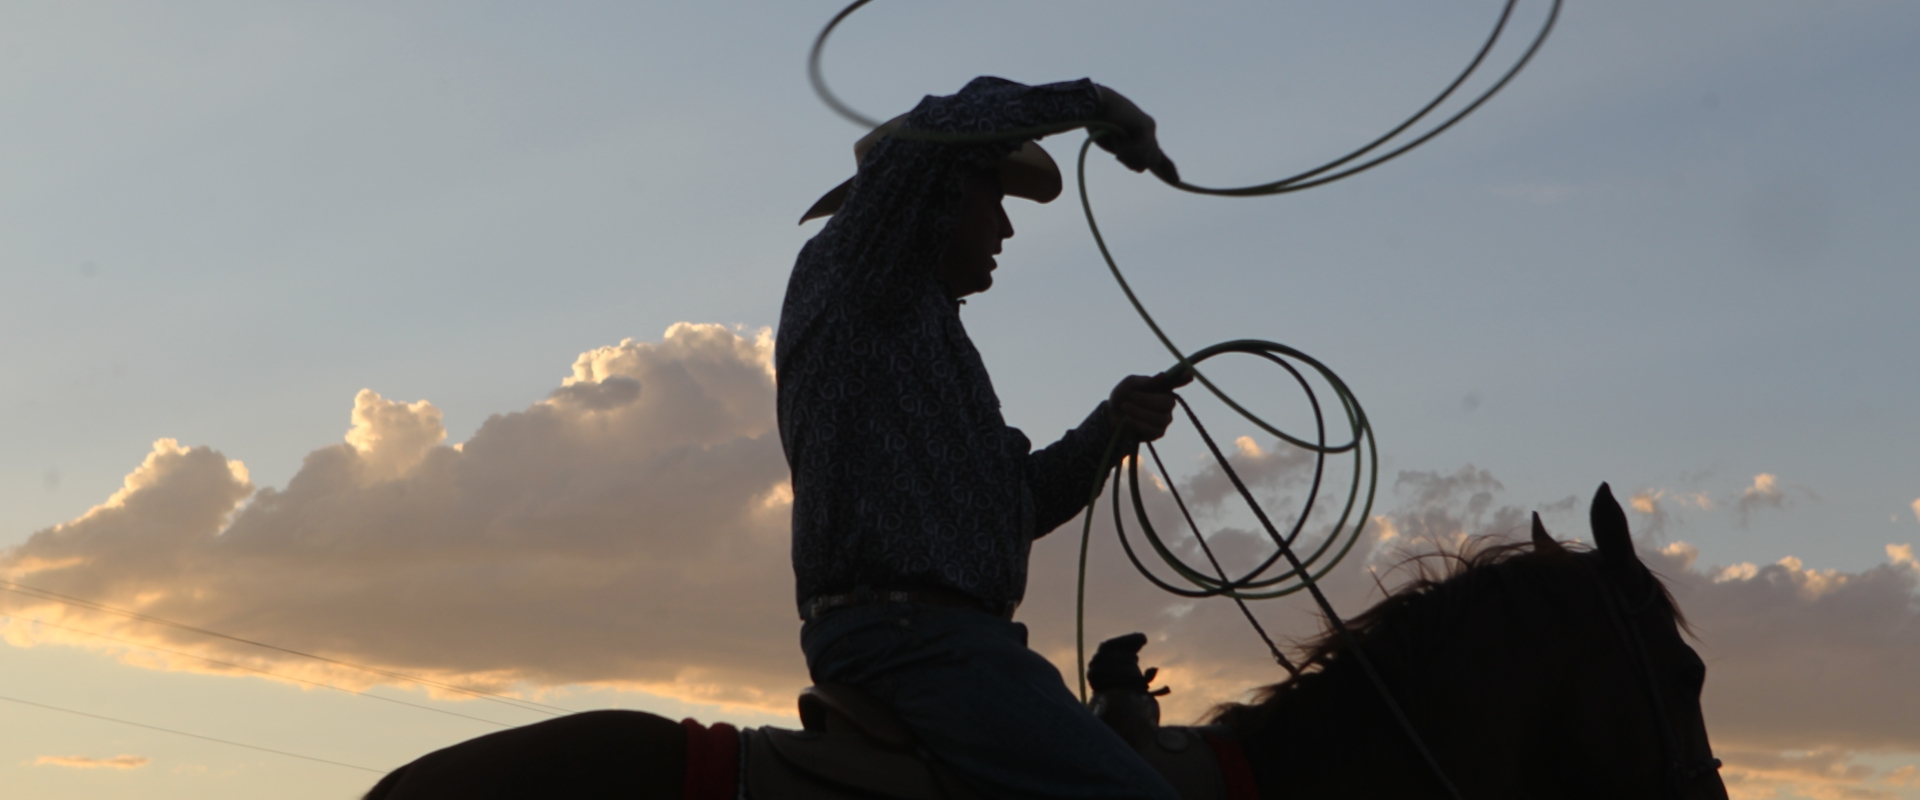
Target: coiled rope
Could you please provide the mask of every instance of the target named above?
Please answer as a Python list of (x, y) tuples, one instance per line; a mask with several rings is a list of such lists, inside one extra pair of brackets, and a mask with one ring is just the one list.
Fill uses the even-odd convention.
[[(1329, 367), (1292, 347), (1262, 340), (1236, 340), (1185, 353), (1160, 327), (1127, 282), (1098, 227), (1086, 181), (1088, 152), (1100, 137), (1121, 134), (1119, 127), (1097, 119), (980, 134), (898, 130), (893, 135), (947, 142), (1031, 139), (1082, 127), (1089, 131), (1077, 158), (1077, 185), (1088, 228), (1111, 274), (1134, 310), (1176, 361), (1169, 371), (1190, 374), (1218, 399), (1261, 430), (1316, 455), (1311, 488), (1290, 531), (1282, 535), (1183, 397), (1177, 402), (1276, 548), (1275, 553), (1238, 578), (1230, 578), (1195, 522), (1152, 443), (1146, 446), (1168, 489), (1213, 570), (1210, 574), (1192, 567), (1171, 550), (1152, 527), (1139, 489), (1138, 446), (1118, 430), (1109, 442), (1102, 472), (1091, 493), (1083, 516), (1076, 603), (1076, 662), (1081, 700), (1087, 700), (1084, 620), (1088, 550), (1098, 497), (1112, 477), (1114, 522), (1124, 550), (1136, 569), (1159, 588), (1182, 597), (1226, 596), (1234, 600), (1279, 664), (1297, 677), (1298, 673), (1245, 605), (1246, 600), (1271, 599), (1306, 589), (1450, 798), (1461, 797), (1317, 583), (1352, 550), (1370, 514), (1378, 483), (1377, 449), (1369, 422), (1349, 388)], [(1164, 180), (1171, 187), (1197, 194), (1237, 197), (1272, 196), (1325, 185), (1392, 161), (1449, 129), (1500, 92), (1535, 56), (1557, 22), (1564, 0), (1552, 0), (1547, 17), (1521, 56), (1483, 92), (1440, 123), (1389, 150), (1367, 157), (1408, 131), (1447, 101), (1480, 67), (1505, 34), (1518, 0), (1506, 0), (1493, 30), (1463, 70), (1427, 104), (1382, 135), (1347, 154), (1309, 170), (1271, 182), (1228, 188), (1198, 186), (1178, 179)], [(1286, 370), (1306, 394), (1317, 422), (1313, 441), (1290, 435), (1239, 404), (1197, 368), (1200, 362), (1228, 353), (1259, 355)], [(1304, 560), (1293, 551), (1322, 488), (1327, 457), (1348, 453), (1354, 458), (1353, 477), (1342, 512), (1321, 544)], [(855, 0), (834, 16), (816, 37), (808, 59), (809, 78), (818, 97), (837, 114), (870, 131), (882, 124), (841, 101), (827, 86), (820, 64), (826, 41), (837, 26), (871, 0)], [(1119, 499), (1123, 472), (1143, 539), (1175, 574), (1195, 588), (1184, 588), (1156, 576), (1139, 558), (1126, 536)], [(1348, 440), (1329, 446), (1324, 413), (1309, 380), (1291, 361), (1303, 362), (1331, 386), (1347, 418)], [(1283, 558), (1290, 569), (1270, 577), (1265, 574)], [(1128, 459), (1114, 462), (1128, 444)], [(1364, 497), (1359, 483), (1366, 474)]]

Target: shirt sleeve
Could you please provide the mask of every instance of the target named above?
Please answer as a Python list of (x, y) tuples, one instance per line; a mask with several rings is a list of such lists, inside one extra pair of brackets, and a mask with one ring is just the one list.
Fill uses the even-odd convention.
[[(835, 239), (833, 249), (848, 256), (836, 265), (843, 298), (876, 312), (909, 307), (912, 294), (930, 289), (934, 263), (950, 239), (966, 173), (1014, 152), (1026, 140), (1017, 138), (957, 143), (888, 135), (869, 150), (839, 211), (830, 219), (821, 235)], [(979, 77), (952, 96), (927, 96), (906, 118), (904, 129), (944, 133), (991, 133), (1089, 119), (1099, 110), (1098, 88), (1088, 79), (1032, 87), (994, 77)]]
[(1112, 421), (1104, 401), (1078, 427), (1069, 431), (1058, 441), (1029, 455), (1026, 462), (1027, 478), (1035, 510), (1036, 538), (1043, 536), (1076, 516), (1084, 507), (1098, 482), (1105, 479), (1109, 467), (1123, 453), (1107, 453), (1118, 425)]

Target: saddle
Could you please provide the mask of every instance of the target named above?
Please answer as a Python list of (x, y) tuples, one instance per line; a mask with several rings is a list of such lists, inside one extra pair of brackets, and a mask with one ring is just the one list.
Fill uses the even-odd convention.
[[(859, 691), (847, 686), (819, 685), (804, 690), (798, 701), (803, 730), (764, 727), (742, 731), (740, 771), (745, 797), (760, 800), (846, 800), (852, 798), (906, 800), (987, 800), (984, 796), (944, 774), (937, 763), (925, 757), (912, 732), (886, 708)], [(1138, 752), (1174, 785), (1184, 800), (1244, 800), (1251, 785), (1240, 750), (1218, 728), (1154, 727), (1149, 737), (1129, 737)], [(1234, 771), (1223, 777), (1222, 760)]]

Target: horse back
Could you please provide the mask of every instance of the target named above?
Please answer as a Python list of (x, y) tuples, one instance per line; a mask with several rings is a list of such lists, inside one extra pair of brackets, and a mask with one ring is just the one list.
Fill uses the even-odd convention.
[(438, 800), (443, 797), (476, 800), (539, 797), (619, 797), (640, 800), (681, 800), (687, 742), (681, 723), (641, 711), (605, 710), (579, 713), (483, 736), (430, 753), (390, 773), (366, 795), (366, 800)]

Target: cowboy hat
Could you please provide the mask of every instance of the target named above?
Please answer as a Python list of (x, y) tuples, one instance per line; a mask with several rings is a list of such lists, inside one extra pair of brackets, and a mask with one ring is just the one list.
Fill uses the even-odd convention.
[[(1005, 195), (1027, 198), (1040, 203), (1047, 203), (1060, 196), (1063, 186), (1060, 170), (1048, 153), (1036, 141), (1025, 141), (1017, 151), (990, 164), (998, 172)], [(849, 178), (822, 196), (800, 219), (801, 225), (813, 219), (832, 215), (841, 207), (854, 179)], [(856, 168), (865, 155), (878, 141), (898, 128), (906, 118), (904, 114), (884, 124), (860, 138), (854, 145)]]

